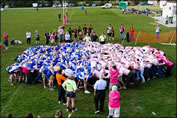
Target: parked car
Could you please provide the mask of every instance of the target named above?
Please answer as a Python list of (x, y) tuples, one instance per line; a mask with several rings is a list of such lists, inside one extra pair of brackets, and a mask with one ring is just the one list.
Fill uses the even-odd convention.
[(92, 4), (92, 7), (96, 7), (96, 4)]
[(56, 5), (59, 7), (62, 7), (62, 5), (60, 4)]
[(53, 4), (52, 6), (53, 8), (57, 8), (59, 6), (57, 4)]
[(75, 4), (74, 3), (70, 3), (69, 2), (68, 7), (75, 7)]
[(43, 4), (39, 4), (38, 7), (43, 7)]
[(87, 7), (91, 6), (91, 4), (86, 4)]
[(112, 4), (110, 3), (106, 3), (106, 4), (100, 7), (104, 8), (112, 8)]
[(65, 7), (68, 7), (69, 6), (68, 3), (63, 3), (64, 8)]
[(49, 7), (49, 4), (47, 3), (43, 5), (45, 6), (43, 7)]

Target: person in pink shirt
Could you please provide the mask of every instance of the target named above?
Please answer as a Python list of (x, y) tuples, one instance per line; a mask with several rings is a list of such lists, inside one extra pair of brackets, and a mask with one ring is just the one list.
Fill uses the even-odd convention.
[(117, 89), (117, 86), (113, 85), (112, 88), (112, 90), (109, 94), (109, 101), (108, 105), (109, 109), (109, 117), (119, 118), (120, 114), (120, 99), (119, 101), (120, 97), (120, 94)]
[(4, 33), (3, 36), (4, 40), (5, 48), (8, 49), (8, 34)]
[(119, 86), (118, 85), (119, 81), (118, 80), (119, 75), (119, 71), (114, 63), (114, 66), (112, 61), (109, 68), (110, 70), (110, 80), (109, 91), (111, 91), (113, 85)]

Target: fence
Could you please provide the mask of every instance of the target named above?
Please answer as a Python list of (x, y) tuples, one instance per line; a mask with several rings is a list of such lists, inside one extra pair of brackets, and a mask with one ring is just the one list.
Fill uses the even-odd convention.
[(151, 33), (139, 32), (135, 32), (134, 35), (134, 41), (132, 41), (136, 43), (134, 44), (142, 42), (140, 43), (170, 43), (175, 42), (176, 44), (176, 30), (168, 32), (164, 33), (161, 33), (159, 34), (159, 38), (154, 37), (157, 35), (154, 33), (155, 34)]

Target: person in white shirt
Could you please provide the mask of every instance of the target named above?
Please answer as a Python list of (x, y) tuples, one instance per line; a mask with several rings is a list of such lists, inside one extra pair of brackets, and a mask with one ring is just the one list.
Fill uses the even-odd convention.
[(29, 32), (29, 29), (26, 33), (27, 43), (28, 44), (26, 45), (31, 44), (31, 32)]
[(156, 28), (156, 39), (159, 38), (160, 28), (159, 23)]

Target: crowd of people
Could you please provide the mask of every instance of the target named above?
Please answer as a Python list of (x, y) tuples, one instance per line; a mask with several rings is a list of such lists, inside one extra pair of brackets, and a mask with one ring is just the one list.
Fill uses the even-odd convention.
[[(80, 27), (71, 29), (71, 27), (67, 28), (69, 29), (65, 31), (65, 27), (63, 26), (59, 26), (58, 31), (56, 30), (50, 32), (46, 31), (45, 34), (46, 45), (51, 44), (58, 44), (63, 42), (67, 42), (88, 41), (99, 42), (103, 44), (105, 44), (106, 40), (110, 41), (115, 39), (115, 32), (113, 27), (110, 23), (109, 26), (107, 28), (107, 35), (103, 34), (105, 33), (103, 31), (99, 37), (98, 37), (91, 24), (87, 27), (87, 24), (84, 24), (83, 28)], [(126, 34), (127, 42), (129, 42), (134, 40), (134, 35), (133, 37), (134, 31), (133, 27), (132, 26), (129, 31)], [(26, 33), (26, 39), (27, 45), (31, 44), (31, 32), (28, 30)], [(125, 36), (124, 31), (125, 33), (125, 29), (123, 25), (123, 23), (120, 27), (120, 31), (121, 39), (124, 40), (125, 40)], [(35, 34), (36, 41), (36, 45), (40, 44), (40, 35), (38, 31), (36, 31)]]
[[(26, 49), (23, 53), (15, 58), (16, 63), (6, 68), (9, 74), (9, 82), (14, 86), (14, 79), (18, 82), (26, 82), (28, 85), (42, 82), (44, 88), (47, 88), (47, 84), (50, 90), (54, 90), (54, 85), (57, 85), (58, 89), (58, 103), (61, 104), (66, 105), (68, 113), (70, 111), (69, 106), (71, 100), (72, 104), (72, 112), (76, 112), (75, 103), (76, 91), (84, 86), (84, 93), (89, 95), (90, 91), (86, 88), (88, 84), (94, 86), (95, 103), (96, 113), (103, 112), (106, 87), (109, 85), (109, 91), (116, 91), (115, 85), (119, 90), (129, 88), (131, 82), (139, 88), (140, 82), (144, 83), (150, 79), (159, 77), (163, 79), (167, 76), (170, 76), (170, 71), (173, 66), (173, 62), (169, 61), (164, 52), (158, 49), (154, 48), (150, 46), (138, 47), (125, 47), (120, 44), (104, 44), (97, 42), (93, 42), (85, 40), (84, 42), (61, 43), (61, 45), (53, 46), (35, 46), (35, 47)], [(119, 113), (120, 109), (114, 110), (111, 108), (115, 105), (110, 105), (110, 115), (113, 111)], [(98, 102), (100, 102), (100, 109), (98, 109)], [(66, 92), (67, 101), (65, 97)], [(109, 96), (114, 96), (114, 94)], [(121, 95), (116, 95), (118, 97)], [(114, 90), (112, 89), (114, 86)]]

